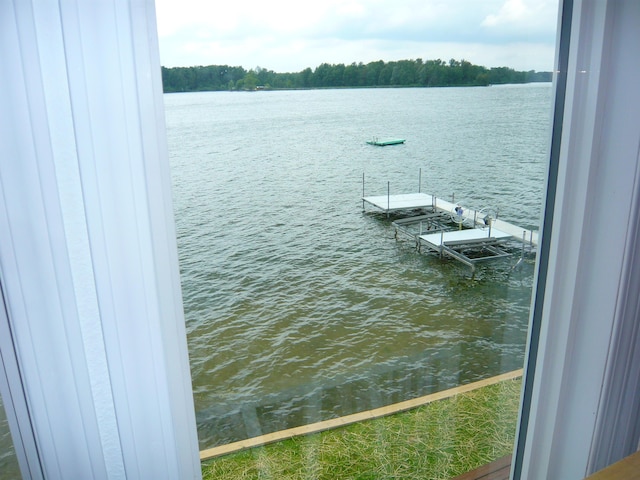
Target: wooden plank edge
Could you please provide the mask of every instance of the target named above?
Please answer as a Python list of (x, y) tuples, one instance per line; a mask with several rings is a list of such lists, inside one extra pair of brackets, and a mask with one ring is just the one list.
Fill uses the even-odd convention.
[(488, 480), (492, 478), (509, 478), (512, 457), (512, 453), (505, 456), (500, 458), (499, 458), (494, 461), (462, 474), (455, 477), (451, 480)]
[(362, 421), (375, 419), (420, 407), (436, 401), (448, 398), (508, 380), (512, 380), (521, 377), (523, 373), (523, 368), (513, 371), (439, 392), (414, 399), (358, 413), (279, 431), (207, 449), (200, 451), (200, 460), (202, 461), (256, 447), (300, 436), (317, 433), (345, 426)]
[(640, 479), (640, 450), (618, 461), (587, 477), (585, 480), (635, 480)]

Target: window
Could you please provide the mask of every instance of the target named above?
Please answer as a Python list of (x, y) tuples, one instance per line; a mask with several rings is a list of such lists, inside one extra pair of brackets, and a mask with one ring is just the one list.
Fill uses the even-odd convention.
[[(0, 61), (8, 75), (0, 95), (0, 185), (0, 266), (8, 313), (16, 329), (13, 349), (2, 342), (3, 359), (10, 352), (19, 360), (9, 379), (24, 388), (32, 441), (15, 444), (23, 472), (29, 464), (33, 476), (70, 478), (144, 473), (159, 477), (186, 478), (198, 475), (197, 445), (184, 331), (180, 328), (180, 296), (174, 238), (166, 195), (169, 189), (168, 171), (155, 161), (167, 152), (156, 126), (161, 115), (159, 82), (136, 89), (138, 78), (151, 78), (160, 69), (155, 52), (153, 14), (141, 8), (131, 9), (100, 2), (100, 7), (64, 4), (50, 11), (48, 5), (3, 2), (0, 18), (3, 23)], [(637, 24), (640, 14), (637, 2), (563, 1), (564, 12), (573, 14), (561, 27), (572, 34), (567, 57), (567, 84), (555, 200), (546, 213), (553, 212), (546, 287), (540, 303), (541, 327), (522, 461), (522, 477), (579, 478), (637, 447), (638, 414), (633, 402), (638, 362), (623, 362), (636, 354), (637, 231), (639, 98), (633, 82), (639, 72), (633, 49), (639, 42)], [(100, 314), (102, 328), (91, 328), (91, 320), (92, 304)]]
[[(242, 91), (250, 75), (268, 75), (262, 70), (246, 74), (212, 66), (165, 71), (165, 78), (176, 91), (191, 82), (214, 86), (224, 91), (167, 94), (165, 100), (183, 289), (200, 444), (203, 450), (304, 425), (373, 410), (522, 368), (535, 257), (530, 253), (530, 231), (539, 224), (548, 148), (552, 88), (550, 83), (469, 88)], [(360, 178), (365, 171), (366, 195), (383, 194), (390, 180), (392, 193), (428, 192), (448, 201), (455, 202), (516, 226), (515, 256), (469, 266), (415, 249), (415, 235), (395, 241), (393, 219), (360, 208)], [(384, 66), (389, 71), (424, 75), (424, 85), (477, 68), (465, 62), (423, 60)], [(405, 144), (380, 148), (365, 145), (373, 133), (400, 132), (408, 138)], [(346, 79), (347, 68), (323, 66), (308, 81), (315, 85), (318, 77)], [(360, 78), (370, 78), (379, 64), (352, 66)], [(501, 256), (504, 246), (490, 246), (494, 255)], [(525, 245), (518, 243), (526, 229)]]
[[(520, 369), (523, 364), (535, 255), (531, 250), (529, 231), (539, 222), (551, 106), (551, 83), (474, 88), (305, 90), (301, 91), (179, 93), (165, 96), (185, 309), (201, 449), (391, 405)], [(360, 177), (365, 170), (367, 195), (385, 191), (389, 179), (397, 193), (417, 193), (420, 168), (424, 191), (450, 201), (453, 192), (466, 209), (489, 207), (497, 221), (517, 225), (517, 241), (494, 248), (514, 254), (470, 266), (429, 252), (425, 245), (418, 253), (414, 234), (394, 239), (393, 220), (415, 218), (413, 213), (388, 218), (369, 207), (362, 213)], [(402, 131), (410, 139), (402, 146), (363, 148), (370, 131)], [(463, 227), (471, 233), (472, 216)], [(240, 118), (252, 119), (247, 130)]]

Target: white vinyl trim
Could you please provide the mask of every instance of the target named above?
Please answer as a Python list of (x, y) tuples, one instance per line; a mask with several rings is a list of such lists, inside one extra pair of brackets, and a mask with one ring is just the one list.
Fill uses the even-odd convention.
[[(0, 5), (0, 71), (4, 72), (0, 101), (0, 272), (12, 342), (2, 341), (2, 357), (15, 355), (17, 362), (8, 376), (7, 387), (24, 390), (22, 411), (28, 412), (34, 436), (25, 458), (38, 458), (45, 478), (200, 478), (200, 466), (182, 306), (164, 120), (154, 5), (150, 0), (84, 2), (30, 1), (14, 0)], [(20, 461), (24, 476), (38, 478), (38, 474), (25, 472), (26, 462)]]
[[(547, 276), (542, 309), (539, 313), (540, 333), (524, 452), (521, 478), (544, 478), (581, 479), (595, 468), (594, 456), (599, 456), (597, 449), (623, 443), (620, 438), (606, 438), (598, 420), (608, 415), (603, 399), (620, 386), (607, 382), (605, 378), (628, 374), (623, 365), (614, 366), (610, 359), (616, 354), (617, 334), (623, 325), (638, 322), (632, 315), (619, 315), (636, 301), (627, 293), (633, 284), (627, 281), (630, 271), (637, 271), (634, 239), (640, 226), (636, 204), (639, 193), (638, 143), (640, 139), (640, 93), (632, 82), (640, 73), (636, 50), (639, 43), (640, 4), (634, 0), (576, 0), (564, 3), (573, 9), (572, 14), (565, 100), (555, 204), (551, 206), (553, 213)], [(619, 451), (632, 452), (638, 442), (637, 438)], [(638, 422), (637, 410), (626, 422)], [(610, 456), (605, 464), (618, 459)]]

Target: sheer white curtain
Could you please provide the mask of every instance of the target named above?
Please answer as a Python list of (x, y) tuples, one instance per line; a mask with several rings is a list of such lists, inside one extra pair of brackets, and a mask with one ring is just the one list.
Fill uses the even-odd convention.
[(37, 1), (12, 0), (0, 2), (0, 70), (3, 76), (0, 97), (0, 279), (7, 309), (3, 324), (2, 357), (16, 362), (5, 362), (4, 392), (12, 392), (5, 403), (13, 419), (11, 426), (23, 472), (36, 478), (43, 474), (47, 478), (198, 478), (200, 474), (197, 439), (183, 317), (164, 122), (162, 91), (153, 0)]

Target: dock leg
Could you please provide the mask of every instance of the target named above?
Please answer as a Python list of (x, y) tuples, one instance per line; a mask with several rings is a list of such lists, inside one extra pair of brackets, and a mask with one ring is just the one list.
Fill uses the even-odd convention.
[(365, 210), (365, 203), (364, 199), (365, 195), (365, 174), (363, 171), (362, 182), (362, 199), (363, 197), (362, 203), (362, 207), (364, 213)]
[(389, 218), (390, 214), (390, 182), (388, 182), (388, 201), (387, 214), (387, 218)]
[(531, 229), (530, 234), (529, 249), (531, 253), (533, 250), (533, 238), (532, 240), (533, 235), (533, 231)]

